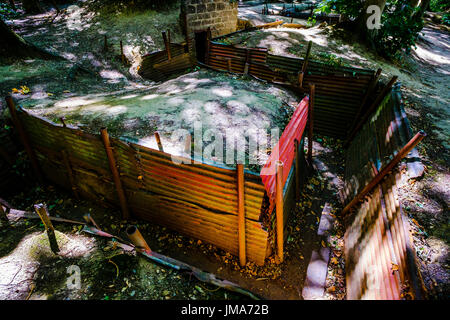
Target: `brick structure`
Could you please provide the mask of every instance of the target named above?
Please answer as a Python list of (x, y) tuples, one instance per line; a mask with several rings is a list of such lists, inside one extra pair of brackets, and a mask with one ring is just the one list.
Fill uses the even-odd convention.
[(193, 37), (195, 32), (204, 31), (210, 26), (212, 37), (214, 37), (236, 31), (237, 25), (238, 4), (236, 0), (181, 0), (181, 16), (183, 20), (185, 16), (187, 20), (185, 26), (187, 26), (188, 32), (190, 37)]

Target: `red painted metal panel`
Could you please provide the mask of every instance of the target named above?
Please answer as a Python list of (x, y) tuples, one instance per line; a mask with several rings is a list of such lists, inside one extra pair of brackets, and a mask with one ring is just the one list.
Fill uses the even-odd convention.
[(283, 186), (286, 182), (292, 166), (295, 154), (294, 149), (294, 140), (300, 141), (307, 123), (308, 116), (309, 98), (305, 97), (298, 105), (289, 123), (286, 127), (279, 141), (273, 150), (268, 160), (262, 169), (260, 175), (266, 191), (268, 195), (270, 203), (270, 213), (274, 207), (275, 202), (276, 174), (276, 169), (275, 165), (278, 160), (282, 161), (284, 165), (283, 174)]

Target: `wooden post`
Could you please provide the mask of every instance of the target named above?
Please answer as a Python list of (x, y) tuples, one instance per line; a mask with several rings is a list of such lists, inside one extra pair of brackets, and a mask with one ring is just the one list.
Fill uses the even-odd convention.
[(371, 191), (377, 184), (381, 182), (384, 177), (417, 145), (426, 136), (426, 132), (420, 131), (405, 145), (387, 165), (380, 171), (376, 175), (353, 199), (350, 203), (348, 203), (342, 211), (342, 215), (347, 214), (349, 210), (361, 200), (363, 199), (365, 195)]
[(276, 166), (276, 229), (277, 251), (277, 256), (280, 263), (283, 262), (284, 254), (284, 214), (283, 191), (284, 187), (283, 182), (283, 164), (281, 161), (277, 161)]
[(305, 58), (302, 66), (302, 70), (301, 70), (305, 75), (307, 67), (309, 61), (311, 49), (312, 47), (312, 41), (309, 41)]
[(49, 214), (47, 208), (45, 204), (37, 204), (35, 205), (34, 206), (35, 210), (41, 219), (44, 225), (49, 239), (50, 247), (53, 253), (57, 254), (60, 251), (58, 245), (55, 234), (55, 230), (49, 217)]
[(295, 176), (295, 196), (296, 202), (298, 202), (300, 198), (300, 167), (299, 148), (299, 142), (296, 138), (294, 141), (294, 150)]
[(304, 73), (301, 71), (300, 73), (299, 71), (298, 77), (299, 87), (301, 91), (303, 87), (303, 85)]
[(162, 34), (164, 42), (167, 55), (169, 61), (170, 59), (171, 61), (172, 56), (171, 58), (170, 42), (169, 44), (166, 34), (167, 33), (163, 31)]
[(164, 152), (163, 146), (161, 140), (160, 136), (158, 131), (157, 131), (154, 133), (155, 137), (158, 147), (159, 151)]
[(106, 128), (101, 128), (101, 136), (105, 149), (113, 179), (118, 195), (121, 208), (123, 216), (123, 219), (127, 220), (130, 216), (127, 204), (126, 199), (125, 193), (123, 188), (121, 182), (114, 155), (112, 151), (112, 147), (111, 147), (108, 133)]
[(227, 60), (228, 72), (232, 72), (232, 68), (230, 67), (232, 67), (231, 58), (228, 58)]
[(238, 201), (238, 229), (239, 251), (239, 259), (241, 267), (246, 265), (246, 241), (245, 218), (245, 214), (244, 191), (244, 164), (238, 164), (236, 169), (237, 173), (237, 179)]
[(123, 50), (123, 43), (121, 39), (120, 41), (120, 46), (121, 54), (121, 58), (122, 64), (125, 64), (125, 58)]
[(311, 83), (310, 88), (309, 104), (308, 117), (309, 126), (308, 129), (308, 161), (310, 165), (311, 167), (312, 165), (312, 156), (313, 136), (313, 130), (314, 118), (313, 114), (314, 110), (314, 103), (315, 89), (315, 85)]
[(150, 248), (140, 232), (136, 226), (133, 225), (128, 227), (126, 231), (129, 238), (139, 251), (144, 251), (142, 252), (150, 253), (152, 252)]
[(68, 126), (66, 125), (65, 121), (65, 117), (61, 117), (59, 118), (62, 123), (64, 128)]
[(19, 134), (21, 140), (24, 146), (28, 156), (30, 159), (33, 170), (38, 181), (42, 184), (44, 180), (40, 169), (38, 161), (29, 141), (29, 139), (23, 127), (21, 122), (17, 116), (16, 109), (12, 98), (9, 94), (6, 98), (6, 102), (12, 118), (14, 124)]
[(75, 183), (74, 176), (73, 178), (73, 173), (69, 158), (67, 152), (64, 150), (61, 151), (65, 167), (68, 174), (70, 185), (71, 183), (71, 188), (74, 194), (76, 199), (80, 199)]

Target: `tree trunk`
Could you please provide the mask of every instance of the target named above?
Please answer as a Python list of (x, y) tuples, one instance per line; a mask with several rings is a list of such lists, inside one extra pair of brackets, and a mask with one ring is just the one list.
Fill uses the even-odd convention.
[(419, 9), (413, 16), (413, 19), (417, 20), (422, 19), (425, 12), (428, 8), (430, 4), (431, 0), (423, 0), (420, 2)]
[(373, 5), (380, 7), (380, 14), (382, 14), (385, 8), (387, 0), (366, 0), (363, 7), (360, 17), (357, 18), (356, 24), (358, 29), (357, 31), (363, 41), (367, 43), (375, 49), (375, 46), (373, 40), (377, 33), (378, 29), (368, 29), (367, 22), (372, 17), (373, 13), (367, 13), (368, 8)]
[(0, 17), (0, 40), (1, 38), (4, 45), (0, 46), (0, 56), (3, 57), (16, 59), (21, 58), (27, 58), (31, 57), (46, 59), (61, 59), (61, 57), (54, 55), (27, 42), (21, 37), (8, 27), (8, 26)]

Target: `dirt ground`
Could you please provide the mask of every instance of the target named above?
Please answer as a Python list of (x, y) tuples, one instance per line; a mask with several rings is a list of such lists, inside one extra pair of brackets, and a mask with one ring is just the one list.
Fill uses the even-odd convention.
[[(383, 69), (383, 80), (398, 74), (408, 117), (414, 131), (425, 130), (429, 136), (417, 147), (427, 170), (422, 179), (405, 180), (400, 192), (401, 201), (413, 227), (415, 246), (423, 277), (431, 298), (447, 298), (449, 293), (448, 227), (449, 223), (449, 104), (450, 43), (449, 34), (428, 20), (413, 54), (397, 65), (382, 59), (354, 41), (352, 36), (322, 24), (312, 28), (295, 30), (283, 28), (269, 29), (229, 39), (238, 44), (269, 47), (270, 53), (303, 57), (308, 41), (313, 41), (313, 58), (330, 63)], [(142, 54), (164, 48), (160, 31), (171, 28), (173, 42), (183, 41), (178, 21), (178, 10), (161, 13), (149, 12), (117, 14), (113, 18), (110, 13), (90, 11), (89, 1), (83, 1), (67, 7), (55, 18), (55, 10), (36, 16), (19, 16), (12, 20), (16, 31), (30, 41), (65, 57), (65, 61), (28, 60), (0, 66), (0, 93), (3, 97), (14, 88), (30, 87), (30, 94), (14, 94), (22, 106), (42, 107), (63, 100), (83, 95), (147, 89), (155, 84), (139, 78), (136, 73)], [(5, 272), (0, 278), (0, 299), (216, 299), (241, 299), (245, 297), (199, 283), (194, 279), (148, 262), (144, 258), (111, 252), (105, 240), (82, 233), (71, 225), (57, 224), (64, 245), (60, 258), (50, 255), (42, 240), (42, 225), (29, 219), (0, 229), (0, 265)], [(318, 244), (314, 238), (317, 216), (326, 202), (332, 203), (334, 213), (340, 209), (334, 194), (341, 181), (343, 155), (339, 153), (339, 143), (315, 136), (315, 165), (320, 171), (306, 183), (311, 192), (297, 207), (290, 221), (291, 237), (287, 244), (287, 262), (280, 267), (258, 268), (252, 265), (239, 272), (236, 259), (213, 247), (172, 233), (168, 230), (138, 221), (139, 227), (153, 249), (194, 265), (199, 264), (209, 271), (236, 281), (263, 297), (299, 299), (311, 247)], [(77, 202), (68, 194), (54, 188), (44, 189), (34, 187), (4, 198), (19, 209), (32, 211), (31, 205), (37, 202), (47, 202), (51, 213), (75, 219), (89, 212), (104, 230), (116, 234), (123, 233), (123, 225), (116, 210), (102, 207), (86, 201)], [(345, 299), (345, 274), (342, 252), (342, 226), (337, 222), (331, 244), (336, 263), (330, 264), (327, 280), (327, 299)], [(65, 286), (68, 265), (79, 265), (84, 281), (82, 291), (71, 291)], [(260, 24), (280, 18), (276, 16), (262, 16), (258, 7), (246, 6), (239, 9), (239, 16)], [(124, 41), (125, 54), (130, 63), (124, 67), (120, 62), (118, 43)], [(108, 36), (108, 51), (104, 50), (104, 34)], [(325, 198), (321, 197), (324, 189), (329, 195)], [(307, 23), (294, 18), (294, 23)], [(335, 168), (328, 174), (326, 167)]]

